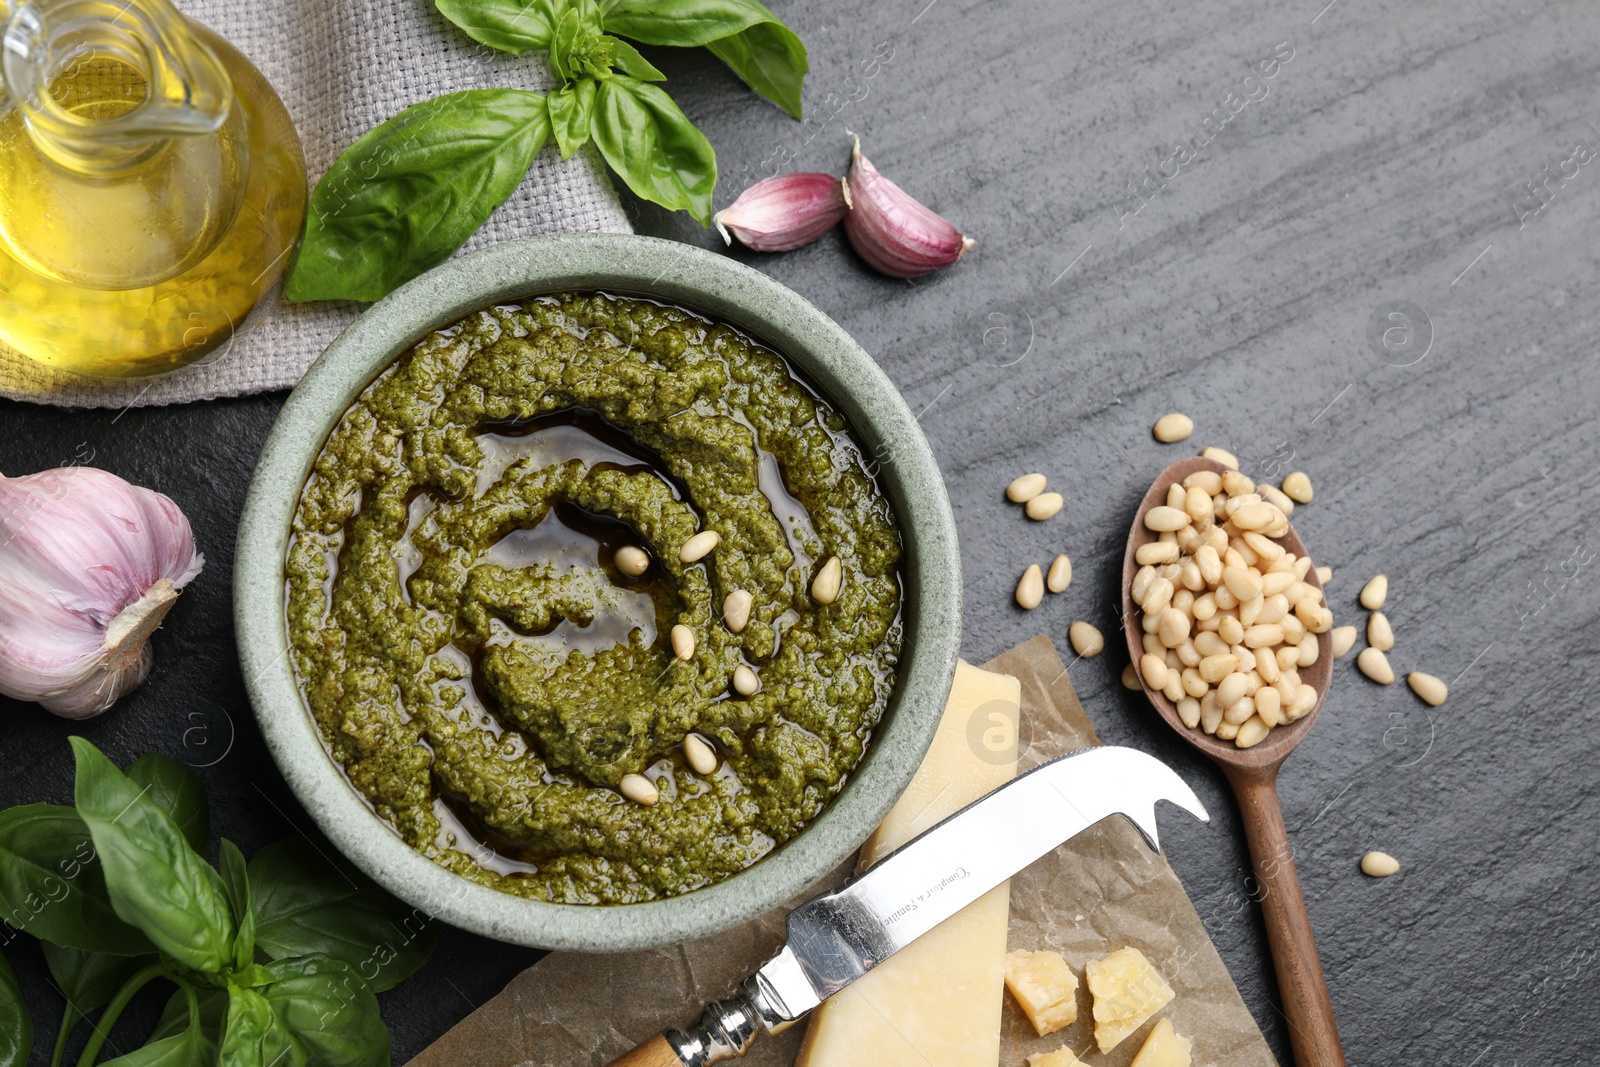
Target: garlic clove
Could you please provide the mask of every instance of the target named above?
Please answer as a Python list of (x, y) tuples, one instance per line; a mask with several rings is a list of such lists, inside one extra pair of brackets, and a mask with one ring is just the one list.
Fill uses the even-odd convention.
[(153, 659), (147, 641), (176, 601), (179, 590), (199, 573), (205, 561), (196, 550), (189, 524), (173, 500), (104, 471), (76, 466), (13, 479), (0, 476), (0, 694), (40, 703), (60, 716), (83, 719), (101, 713), (147, 678)]
[(909, 195), (892, 181), (881, 175), (861, 152), (859, 137), (855, 139), (846, 193), (851, 207), (844, 219), (845, 232), (853, 248), (870, 266), (894, 278), (913, 278), (940, 270), (957, 263), (974, 242), (960, 233), (951, 223)]
[(735, 236), (743, 244), (757, 251), (774, 252), (789, 251), (811, 243), (835, 226), (846, 213), (847, 208), (839, 180), (831, 175), (815, 173), (792, 173), (761, 180), (748, 188), (728, 207), (715, 215), (712, 220), (729, 244)]

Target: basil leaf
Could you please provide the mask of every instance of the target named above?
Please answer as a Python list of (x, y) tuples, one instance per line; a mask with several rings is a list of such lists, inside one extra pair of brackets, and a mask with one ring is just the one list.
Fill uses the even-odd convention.
[(548, 96), (547, 103), (552, 131), (559, 147), (562, 159), (567, 160), (589, 140), (592, 113), (596, 92), (596, 83), (590, 79), (584, 79)]
[(131, 957), (91, 953), (43, 942), (41, 946), (50, 972), (68, 1002), (68, 1009), (82, 1016), (107, 1004), (128, 979), (153, 960), (153, 956)]
[(155, 948), (141, 931), (121, 920), (112, 908), (89, 829), (73, 808), (43, 804), (33, 804), (0, 811), (0, 919), (49, 943), (84, 951), (129, 956), (151, 953)]
[(610, 167), (619, 174), (636, 195), (672, 210), (687, 210), (704, 226), (709, 226), (717, 174), (715, 154), (705, 136), (694, 126), (668, 95), (656, 86), (620, 75), (600, 83), (591, 133)]
[(743, 81), (784, 108), (797, 120), (802, 114), (800, 89), (809, 67), (805, 45), (772, 12), (756, 0), (620, 0), (606, 10), (603, 22), (605, 31), (649, 44), (684, 47), (720, 45), (711, 49), (730, 66)]
[(802, 92), (804, 79), (809, 70), (806, 48), (799, 38), (782, 23), (773, 22), (756, 25), (739, 34), (716, 41), (707, 46), (710, 51), (729, 65), (740, 78), (764, 96), (780, 105), (797, 121), (803, 117)]
[(229, 840), (223, 839), (220, 846), (221, 871), (237, 932), (234, 941), (235, 968), (244, 969), (254, 961), (255, 921), (246, 861), (238, 848)]
[(578, 43), (583, 30), (583, 24), (578, 9), (570, 7), (556, 20), (549, 48), (548, 63), (559, 81), (566, 82), (573, 77), (573, 59), (578, 50)]
[(249, 863), (249, 875), (255, 895), (256, 945), (274, 958), (323, 955), (347, 962), (375, 993), (385, 991), (416, 971), (430, 957), (440, 928), (429, 916), (392, 898), (349, 863), (303, 838), (290, 838), (257, 851)]
[(437, 9), (472, 38), (492, 48), (517, 55), (531, 49), (548, 50), (557, 16), (550, 0), (434, 0)]
[(0, 1067), (23, 1067), (28, 1061), (32, 1049), (33, 1037), (32, 1023), (23, 1001), (19, 984), (9, 964), (0, 955)]
[(486, 89), (457, 92), (412, 106), (362, 136), (341, 155), (313, 192), (301, 246), (286, 283), (289, 300), (375, 300), (453, 254), (518, 186), (551, 132), (544, 96), (519, 90)]
[(347, 963), (323, 956), (273, 962), (266, 967), (281, 977), (263, 992), (284, 1026), (305, 1046), (314, 1062), (327, 1067), (389, 1067), (391, 1044), (375, 995)]
[(172, 817), (193, 849), (204, 857), (209, 851), (209, 809), (205, 791), (198, 778), (187, 768), (170, 758), (156, 754), (148, 754), (138, 759), (127, 768), (127, 776), (140, 786), (148, 789), (147, 795)]
[(611, 62), (615, 68), (625, 74), (643, 81), (664, 81), (667, 77), (647, 60), (628, 42), (616, 37), (607, 37), (611, 50)]
[(98, 853), (111, 905), (120, 918), (138, 927), (158, 949), (187, 967), (215, 973), (232, 960), (233, 924), (217, 873), (189, 846), (176, 822), (87, 740), (71, 737), (77, 764), (75, 795), (78, 811), (87, 826)]
[(305, 1067), (309, 1058), (304, 1045), (280, 1024), (272, 1006), (264, 995), (255, 990), (230, 984), (228, 988), (228, 1010), (222, 1036), (218, 1063), (227, 1067)]

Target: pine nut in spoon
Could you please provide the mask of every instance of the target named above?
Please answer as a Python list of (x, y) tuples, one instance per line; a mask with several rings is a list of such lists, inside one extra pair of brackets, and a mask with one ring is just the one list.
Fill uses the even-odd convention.
[[(1176, 702), (1145, 684), (1145, 694), (1162, 718), (1186, 741), (1219, 764), (1236, 794), (1261, 890), (1260, 903), (1275, 964), (1295, 1063), (1344, 1067), (1345, 1060), (1277, 796), (1276, 779), (1284, 760), (1314, 725), (1328, 692), (1333, 660), (1331, 614), (1325, 619), (1316, 598), (1306, 598), (1308, 616), (1314, 611), (1319, 630), (1306, 626), (1301, 640), (1319, 643), (1317, 660), (1298, 671), (1298, 685), (1280, 696), (1279, 714), (1296, 709), (1296, 719), (1273, 727), (1258, 715), (1246, 721), (1248, 728), (1227, 723), (1213, 691), (1199, 701), (1201, 731), (1189, 727)], [(1237, 458), (1227, 455), (1231, 463), (1200, 456), (1175, 462), (1158, 476), (1132, 518), (1125, 558), (1122, 588), (1126, 644), (1133, 663), (1144, 657), (1142, 616), (1131, 594), (1131, 583), (1142, 566), (1134, 559), (1138, 548), (1161, 537), (1144, 523), (1146, 511), (1166, 504), (1168, 486), (1174, 483), (1203, 484), (1237, 467)], [(1310, 555), (1290, 523), (1278, 541), (1299, 560)], [(1219, 683), (1233, 668), (1217, 672), (1235, 658), (1231, 650), (1216, 655), (1211, 672)], [(1309, 566), (1301, 580), (1320, 595), (1321, 580)], [(1218, 636), (1204, 631), (1193, 640), (1198, 650), (1201, 638)], [(1203, 674), (1209, 664), (1202, 658), (1198, 668)], [(1249, 747), (1238, 747), (1241, 737)]]

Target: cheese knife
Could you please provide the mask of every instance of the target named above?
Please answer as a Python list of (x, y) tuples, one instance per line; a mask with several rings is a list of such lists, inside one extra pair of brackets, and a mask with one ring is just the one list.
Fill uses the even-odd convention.
[(710, 1006), (696, 1024), (657, 1035), (613, 1062), (612, 1067), (699, 1067), (744, 1055), (761, 1031), (777, 1034), (911, 942), (1078, 833), (1114, 814), (1132, 821), (1152, 850), (1159, 850), (1154, 804), (1165, 799), (1207, 823), (1207, 811), (1187, 784), (1160, 760), (1128, 747), (1101, 746), (1058, 757), (1012, 780), (922, 833), (837, 890), (816, 897), (790, 912), (783, 950), (743, 982), (734, 997)]

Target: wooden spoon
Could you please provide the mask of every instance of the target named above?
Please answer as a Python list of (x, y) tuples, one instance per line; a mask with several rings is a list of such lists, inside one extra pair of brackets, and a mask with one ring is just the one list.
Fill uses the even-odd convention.
[[(1303, 1067), (1342, 1067), (1346, 1064), (1279, 803), (1276, 782), (1280, 766), (1316, 720), (1327, 695), (1333, 660), (1331, 633), (1315, 635), (1319, 643), (1318, 661), (1300, 671), (1301, 680), (1319, 693), (1316, 705), (1299, 720), (1274, 727), (1254, 748), (1242, 749), (1184, 724), (1173, 702), (1161, 692), (1143, 687), (1155, 709), (1179, 735), (1219, 765), (1236, 794), (1261, 895), (1260, 900), (1296, 1062)], [(1147, 510), (1165, 504), (1169, 486), (1198, 471), (1226, 471), (1222, 464), (1199, 456), (1175, 462), (1158, 476), (1141, 503), (1128, 538), (1124, 565), (1122, 602), (1128, 650), (1136, 666), (1144, 652), (1141, 615), (1131, 598), (1131, 583), (1138, 569), (1135, 551), (1160, 536), (1143, 525)], [(1306, 555), (1306, 548), (1292, 527), (1278, 541), (1298, 556)], [(1313, 568), (1303, 580), (1320, 590), (1321, 584)]]

